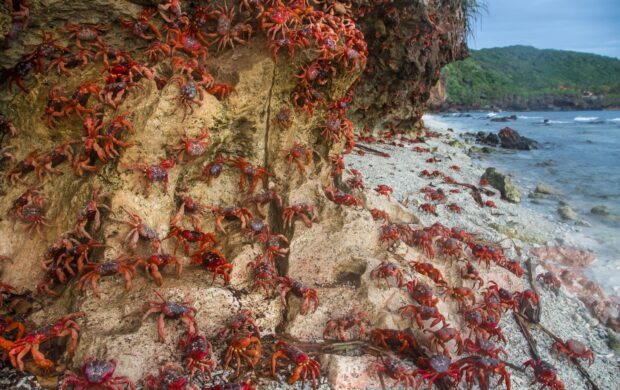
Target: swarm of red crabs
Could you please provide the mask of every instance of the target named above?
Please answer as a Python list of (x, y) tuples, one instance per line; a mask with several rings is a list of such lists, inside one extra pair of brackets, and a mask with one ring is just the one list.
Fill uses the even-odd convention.
[[(74, 87), (51, 86), (39, 119), (52, 130), (72, 126), (78, 130), (47, 150), (0, 150), (1, 164), (10, 163), (4, 176), (7, 186), (24, 188), (8, 210), (8, 215), (45, 240), (50, 205), (44, 194), (56, 177), (71, 171), (78, 176), (101, 174), (112, 167), (143, 182), (144, 197), (157, 190), (172, 196), (178, 206), (165, 233), (159, 231), (145, 213), (123, 206), (113, 209), (105, 189), (93, 189), (70, 230), (51, 240), (42, 260), (43, 274), (36, 291), (43, 296), (59, 296), (69, 287), (89, 298), (102, 298), (123, 290), (100, 288), (102, 277), (131, 291), (135, 277), (151, 279), (155, 287), (164, 286), (170, 278), (183, 279), (184, 266), (205, 275), (205, 284), (229, 286), (236, 266), (220, 243), (239, 231), (262, 251), (247, 266), (252, 288), (287, 306), (295, 302), (300, 315), (314, 315), (320, 304), (319, 292), (311, 286), (281, 273), (282, 260), (289, 254), (289, 233), (296, 228), (312, 228), (319, 220), (319, 206), (312, 202), (286, 203), (276, 187), (270, 185), (271, 170), (244, 156), (229, 157), (212, 149), (212, 135), (208, 127), (193, 135), (180, 128), (177, 142), (166, 147), (159, 156), (140, 156), (122, 165), (118, 162), (128, 149), (138, 147), (127, 140), (134, 131), (134, 113), (120, 109), (128, 99), (138, 99), (153, 84), (158, 90), (173, 89), (174, 114), (184, 123), (210, 96), (223, 101), (235, 92), (235, 86), (217, 81), (205, 59), (247, 43), (254, 35), (263, 34), (274, 61), (304, 51), (313, 54), (296, 72), (289, 103), (274, 114), (273, 123), (283, 130), (291, 128), (295, 118), (322, 114), (315, 135), (329, 145), (344, 144), (344, 154), (352, 152), (355, 144), (353, 123), (345, 115), (354, 97), (352, 90), (337, 98), (329, 94), (335, 76), (361, 73), (369, 55), (363, 35), (352, 19), (351, 4), (334, 1), (257, 1), (187, 6), (178, 0), (166, 0), (135, 15), (105, 24), (71, 22), (56, 32), (41, 32), (40, 43), (29, 48), (17, 64), (4, 74), (9, 88), (16, 86), (26, 94), (34, 84), (32, 74), (54, 72), (65, 77), (92, 65), (102, 68), (101, 76)], [(461, 381), (487, 389), (491, 376), (510, 389), (510, 376), (500, 355), (504, 338), (498, 321), (509, 309), (525, 313), (539, 303), (534, 291), (508, 292), (492, 282), (485, 284), (478, 268), (497, 264), (520, 276), (523, 272), (518, 262), (508, 260), (499, 245), (481, 240), (463, 231), (436, 224), (428, 228), (392, 223), (385, 210), (368, 210), (373, 219), (382, 219), (381, 240), (390, 246), (400, 241), (421, 251), (428, 259), (411, 261), (410, 267), (420, 278), (406, 281), (400, 263), (384, 261), (369, 273), (387, 288), (403, 288), (412, 301), (398, 310), (424, 337), (402, 330), (375, 328), (367, 335), (370, 316), (358, 309), (327, 320), (323, 338), (367, 340), (383, 351), (375, 370), (409, 387), (440, 382), (456, 385)], [(137, 317), (153, 328), (154, 339), (165, 344), (171, 328), (180, 324), (183, 334), (177, 342), (179, 361), (165, 364), (142, 379), (146, 389), (198, 389), (193, 380), (221, 369), (237, 376), (260, 367), (267, 351), (253, 312), (244, 310), (231, 317), (216, 338), (209, 340), (202, 331), (192, 299), (154, 290), (152, 298), (136, 309)], [(79, 341), (83, 313), (70, 313), (41, 327), (28, 328), (18, 318), (0, 315), (0, 346), (13, 368), (49, 370), (60, 363), (47, 357), (46, 343), (55, 339), (68, 340), (67, 357), (71, 357)], [(226, 169), (238, 175), (239, 191), (247, 198), (237, 204), (207, 204), (191, 196), (190, 187), (180, 191), (168, 185), (179, 166), (204, 162), (196, 179), (211, 184)], [(320, 363), (293, 342), (283, 339), (271, 343), (270, 375), (275, 378), (319, 384), (322, 376)], [(134, 382), (116, 372), (117, 362), (112, 356), (86, 357), (78, 371), (66, 370), (60, 388), (135, 388)], [(290, 144), (283, 157), (289, 176), (308, 176), (316, 169), (314, 148), (296, 141)], [(335, 183), (324, 188), (324, 199), (340, 207), (365, 208), (365, 201), (338, 187)], [(107, 246), (100, 232), (103, 222), (114, 224), (123, 234), (125, 243), (117, 257), (105, 258)], [(438, 256), (462, 263), (463, 286), (450, 286), (433, 261)], [(122, 28), (130, 39), (141, 40), (146, 50), (135, 54), (111, 45), (106, 36), (114, 28)], [(439, 295), (458, 306), (469, 336), (448, 323), (438, 307)], [(594, 359), (591, 350), (575, 340), (555, 343), (554, 349), (570, 358)], [(9, 1), (14, 35), (28, 26), (28, 1)], [(560, 379), (548, 377), (554, 368), (543, 362), (531, 362), (538, 382), (560, 389)], [(446, 196), (440, 191), (427, 191), (420, 210), (433, 214)], [(0, 305), (10, 308), (19, 295), (15, 288), (0, 281)], [(21, 132), (4, 114), (0, 118), (0, 142)], [(330, 156), (335, 178), (345, 170), (343, 154)], [(265, 206), (279, 214), (282, 226), (269, 226)], [(347, 182), (352, 191), (364, 189), (360, 172)], [(221, 384), (213, 388), (254, 388), (250, 382)], [(455, 182), (439, 171), (424, 172), (423, 176)], [(374, 191), (389, 198), (393, 188), (381, 184)], [(212, 343), (223, 350), (218, 361)], [(457, 204), (447, 205), (452, 212), (461, 212)], [(66, 47), (57, 33), (69, 40)], [(416, 153), (430, 153), (419, 146)]]

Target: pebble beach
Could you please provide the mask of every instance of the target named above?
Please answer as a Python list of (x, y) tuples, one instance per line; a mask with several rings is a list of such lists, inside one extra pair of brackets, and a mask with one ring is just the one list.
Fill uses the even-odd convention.
[[(457, 137), (433, 117), (425, 116), (425, 123), (428, 129), (437, 133), (437, 137), (426, 138), (424, 143), (402, 143), (396, 146), (385, 143), (361, 144), (390, 155), (386, 158), (374, 153), (352, 154), (347, 157), (347, 168), (360, 170), (367, 188), (374, 188), (381, 184), (393, 187), (392, 197), (415, 213), (426, 227), (438, 221), (448, 227), (456, 226), (478, 234), (482, 239), (500, 243), (506, 252), (514, 258), (518, 256), (516, 250), (521, 250), (524, 258), (540, 248), (547, 248), (561, 245), (571, 247), (578, 244), (574, 228), (557, 220), (552, 216), (500, 199), (499, 191), (489, 188), (495, 192), (494, 196), (483, 196), (483, 200), (492, 200), (497, 207), (480, 207), (465, 187), (458, 193), (449, 193), (456, 187), (443, 183), (442, 178), (422, 178), (419, 172), (438, 170), (454, 178), (457, 182), (478, 184), (487, 167), (467, 154), (463, 148), (451, 146)], [(563, 287), (557, 292), (536, 282), (536, 287), (542, 303), (541, 325), (546, 329), (552, 329), (554, 334), (561, 339), (576, 339), (589, 346), (594, 351), (595, 361), (591, 366), (584, 366), (599, 389), (616, 389), (620, 381), (617, 333), (602, 323), (571, 289)], [(591, 389), (580, 372), (564, 358), (558, 358), (549, 352), (553, 341), (542, 329), (532, 326), (531, 331), (543, 359), (552, 363), (568, 389)], [(530, 356), (527, 343), (513, 316), (504, 316), (501, 326), (507, 336), (507, 361), (519, 368)], [(447, 201), (435, 203), (436, 215), (421, 211), (418, 206), (428, 202), (420, 191), (424, 187), (440, 189), (447, 195)], [(514, 389), (538, 388), (529, 385), (530, 377), (515, 369), (511, 370)], [(532, 256), (534, 276), (547, 271), (538, 263), (537, 257)], [(614, 298), (606, 297), (612, 302), (608, 306), (611, 316), (618, 316)], [(456, 203), (462, 210), (459, 214), (448, 209), (447, 204)], [(414, 152), (415, 146), (426, 148), (429, 152)], [(529, 282), (524, 275), (524, 285), (528, 287)], [(433, 156), (437, 162), (426, 162)]]

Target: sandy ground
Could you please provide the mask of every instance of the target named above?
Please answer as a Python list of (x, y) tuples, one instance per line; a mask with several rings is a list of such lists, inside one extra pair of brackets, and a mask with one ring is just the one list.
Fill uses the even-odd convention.
[[(456, 226), (480, 234), (481, 238), (496, 242), (504, 239), (503, 246), (512, 257), (516, 256), (511, 244), (500, 231), (511, 234), (519, 247), (526, 249), (537, 244), (562, 244), (571, 231), (570, 226), (553, 220), (552, 216), (545, 216), (517, 204), (513, 204), (500, 200), (499, 193), (491, 198), (483, 196), (483, 200), (492, 199), (498, 208), (479, 207), (465, 187), (460, 194), (450, 194), (449, 190), (456, 187), (443, 184), (440, 179), (423, 178), (418, 174), (423, 170), (439, 170), (464, 183), (478, 183), (485, 168), (465, 154), (464, 150), (448, 145), (452, 135), (436, 121), (426, 119), (427, 128), (440, 132), (440, 137), (428, 139), (425, 144), (408, 144), (403, 147), (375, 144), (369, 146), (392, 155), (388, 158), (368, 153), (364, 157), (353, 153), (347, 157), (347, 167), (361, 171), (367, 188), (373, 188), (380, 184), (390, 185), (393, 189), (392, 198), (408, 204), (408, 208), (417, 214), (426, 226), (439, 222), (449, 227)], [(593, 350), (596, 360), (591, 366), (583, 365), (600, 389), (618, 389), (620, 381), (620, 355), (609, 347), (613, 332), (592, 317), (583, 303), (567, 293), (563, 288), (557, 294), (544, 288), (539, 288), (542, 307), (541, 324), (563, 339), (574, 339), (583, 342)], [(543, 359), (555, 366), (567, 389), (588, 389), (585, 379), (565, 358), (558, 358), (550, 353), (550, 347), (554, 340), (533, 326), (532, 333)], [(508, 340), (504, 347), (509, 352), (506, 361), (518, 366), (530, 358), (526, 341), (512, 316), (504, 315), (501, 325)], [(419, 190), (429, 185), (443, 189), (448, 198), (446, 203), (437, 205), (437, 216), (417, 210), (419, 205), (427, 202)], [(531, 368), (526, 374), (511, 368), (512, 389), (540, 388), (529, 384), (533, 377)], [(450, 203), (456, 203), (463, 209), (459, 215), (445, 208)], [(417, 153), (412, 150), (416, 145), (430, 149), (431, 153)], [(427, 158), (436, 157), (441, 162), (427, 163)], [(453, 164), (461, 167), (460, 171), (449, 169)], [(534, 272), (539, 274), (542, 270), (538, 265)]]

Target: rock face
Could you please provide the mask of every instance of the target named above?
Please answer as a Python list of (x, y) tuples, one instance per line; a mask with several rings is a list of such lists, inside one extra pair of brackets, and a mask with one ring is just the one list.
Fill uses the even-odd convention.
[(351, 109), (352, 118), (371, 126), (386, 126), (404, 130), (419, 122), (431, 93), (432, 88), (440, 78), (441, 68), (450, 62), (466, 58), (467, 50), (462, 27), (466, 21), (464, 12), (467, 2), (420, 1), (381, 3), (363, 2), (355, 0), (353, 4), (360, 4), (360, 9), (364, 10), (357, 19), (368, 41), (369, 59), (363, 79), (355, 88), (357, 98)]
[(513, 203), (520, 203), (522, 195), (520, 191), (510, 178), (496, 170), (495, 168), (491, 167), (485, 171), (481, 179), (485, 179), (489, 181), (490, 185), (499, 190), (503, 199), (507, 200)]
[[(2, 176), (6, 178), (0, 196), (0, 255), (4, 256), (1, 279), (21, 292), (48, 286), (57, 296), (48, 298), (44, 291), (22, 311), (28, 330), (52, 322), (68, 313), (83, 312), (87, 315), (77, 320), (82, 330), (74, 357), (67, 355), (63, 346), (42, 349), (56, 364), (51, 372), (42, 371), (27, 358), (27, 368), (52, 387), (65, 367), (76, 369), (87, 356), (118, 360), (117, 374), (139, 381), (166, 363), (184, 361), (178, 343), (186, 328), (181, 321), (164, 318), (165, 339), (158, 341), (157, 314), (141, 317), (146, 302), (162, 303), (156, 292), (171, 302), (188, 302), (195, 310), (196, 328), (213, 343), (218, 370), (210, 385), (232, 378), (230, 370), (221, 369), (228, 340), (220, 335), (232, 314), (251, 309), (266, 343), (265, 356), (271, 352), (275, 334), (306, 342), (320, 339), (327, 319), (349, 313), (342, 301), (355, 302), (373, 325), (407, 327), (396, 310), (406, 299), (405, 290), (379, 286), (369, 273), (384, 260), (399, 262), (419, 257), (417, 249), (401, 246), (398, 257), (388, 253), (379, 235), (381, 223), (374, 220), (366, 208), (340, 207), (327, 199), (323, 188), (343, 182), (332, 164), (353, 136), (345, 115), (355, 86), (359, 98), (351, 110), (357, 118), (380, 124), (380, 116), (405, 127), (419, 118), (425, 99), (443, 64), (464, 54), (462, 2), (448, 6), (420, 0), (404, 6), (365, 8), (354, 4), (354, 17), (359, 18), (372, 50), (366, 77), (356, 82), (363, 68), (364, 43), (354, 25), (334, 16), (330, 22), (341, 27), (339, 39), (352, 46), (327, 59), (318, 58), (317, 46), (330, 48), (336, 36), (316, 38), (307, 50), (297, 48), (293, 57), (282, 47), (277, 62), (273, 58), (274, 43), (260, 30), (256, 13), (235, 3), (226, 5), (239, 11), (235, 24), (247, 19), (256, 31), (246, 44), (235, 42), (234, 50), (212, 46), (206, 60), (189, 38), (183, 37), (156, 12), (146, 12), (130, 31), (119, 26), (118, 19), (133, 20), (145, 6), (155, 6), (161, 2), (89, 0), (71, 2), (30, 0), (28, 28), (17, 1), (11, 9), (1, 8), (0, 30), (6, 49), (0, 57), (0, 66), (13, 89), (1, 84), (0, 111), (15, 125), (16, 136), (8, 138), (9, 127), (2, 127)], [(282, 246), (272, 276), (291, 277), (317, 290), (322, 305), (311, 315), (301, 314), (302, 302), (292, 291), (284, 301), (256, 287), (254, 266), (266, 249)], [(217, 230), (214, 207), (242, 206), (260, 214), (246, 199), (268, 189), (277, 189), (284, 203), (266, 202), (264, 219), (279, 242), (266, 244), (251, 237), (234, 215), (221, 216), (226, 233)], [(177, 228), (214, 233), (218, 249), (231, 263), (229, 284), (219, 268), (202, 269), (191, 257), (200, 249), (196, 243), (175, 245), (173, 220), (183, 203), (186, 215), (177, 219)], [(160, 246), (163, 253), (177, 257), (185, 270), (177, 276), (173, 266), (159, 266), (164, 284), (155, 284), (153, 268), (137, 267), (126, 290), (122, 274), (96, 267), (119, 258), (127, 264), (153, 255)], [(110, 50), (97, 50), (91, 31), (78, 33), (82, 44), (101, 55), (85, 54), (89, 61), (81, 67), (75, 58), (62, 58), (65, 46), (77, 52), (76, 39), (63, 32), (67, 23), (110, 24), (99, 31)], [(85, 215), (92, 219), (82, 227), (101, 245), (89, 253), (87, 270), (79, 276), (75, 263), (58, 267), (58, 254), (89, 242), (75, 225)], [(358, 194), (368, 206), (380, 207), (402, 222), (417, 221), (413, 215), (398, 204), (365, 191)], [(332, 387), (354, 374), (341, 356), (325, 354), (322, 361)], [(282, 208), (303, 203), (316, 205), (316, 221), (310, 228), (297, 217), (287, 226), (282, 221)], [(170, 61), (164, 46), (133, 36), (155, 34), (146, 21), (178, 41), (173, 55), (186, 62)], [(220, 12), (206, 18), (206, 31), (216, 36), (225, 3), (212, 4)], [(259, 167), (269, 173), (252, 194), (249, 182)], [(34, 171), (19, 164), (31, 155), (42, 168), (40, 181)], [(262, 365), (259, 373), (244, 373), (240, 379), (269, 383)], [(125, 238), (132, 237), (131, 213), (139, 217), (136, 247)], [(193, 1), (180, 3), (197, 22), (200, 10)], [(100, 297), (93, 292), (86, 271), (103, 273), (96, 283)], [(91, 200), (99, 202), (100, 225), (97, 229), (93, 209), (85, 210)], [(377, 377), (360, 378), (359, 387), (379, 387)], [(42, 72), (36, 72), (37, 62), (27, 54), (36, 49), (41, 56)], [(183, 201), (189, 197), (206, 207), (201, 212)], [(28, 231), (28, 224), (39, 215), (45, 223)], [(242, 171), (233, 163), (241, 158), (253, 166)], [(456, 266), (446, 262), (441, 269), (457, 276)], [(48, 153), (61, 144), (68, 153), (53, 156)], [(213, 163), (221, 155), (225, 157), (221, 173)], [(443, 309), (449, 318), (456, 307), (447, 304)], [(389, 295), (396, 295), (388, 308), (382, 306)], [(161, 14), (174, 18), (174, 10), (161, 10)], [(122, 99), (117, 89), (130, 86)], [(278, 281), (267, 277), (268, 290)], [(56, 66), (66, 60), (67, 73)], [(311, 65), (320, 66), (320, 75), (314, 74)], [(71, 118), (62, 116), (70, 105)], [(56, 32), (42, 38), (40, 31)], [(41, 155), (51, 157), (44, 165)]]

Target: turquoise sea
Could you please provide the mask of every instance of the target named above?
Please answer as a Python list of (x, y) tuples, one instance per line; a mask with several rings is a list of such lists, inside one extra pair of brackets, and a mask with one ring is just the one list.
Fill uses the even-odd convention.
[[(496, 167), (505, 173), (511, 173), (525, 194), (535, 189), (537, 183), (542, 182), (555, 188), (561, 195), (558, 199), (531, 199), (525, 196), (523, 201), (525, 205), (558, 218), (557, 211), (559, 199), (565, 201), (576, 211), (583, 222), (574, 227), (586, 238), (582, 244), (596, 253), (597, 259), (590, 269), (591, 275), (609, 291), (620, 293), (620, 111), (567, 111), (559, 112), (477, 112), (433, 115), (458, 133), (480, 131), (497, 133), (501, 128), (508, 126), (522, 134), (539, 142), (542, 148), (530, 151), (505, 151), (482, 155), (483, 165)], [(596, 206), (606, 206), (612, 215), (602, 216), (591, 213), (591, 209)], [(506, 122), (493, 122), (492, 118), (505, 117), (516, 114), (517, 119)]]

